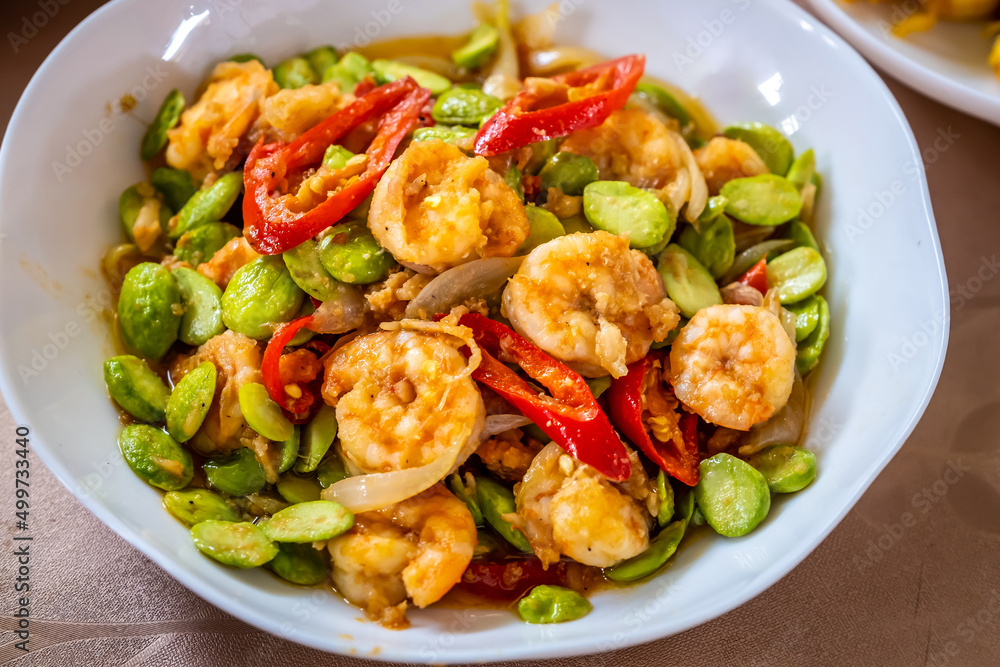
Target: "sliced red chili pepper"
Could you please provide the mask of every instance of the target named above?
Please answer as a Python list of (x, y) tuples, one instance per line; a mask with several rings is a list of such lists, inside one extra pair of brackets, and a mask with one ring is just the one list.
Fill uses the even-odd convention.
[[(243, 207), (245, 236), (257, 252), (264, 254), (277, 254), (296, 246), (337, 222), (366, 198), (390, 163), (399, 144), (416, 122), (431, 94), (418, 86), (409, 76), (372, 90), (303, 134), (291, 143), (256, 144), (248, 157), (244, 171), (245, 194)], [(380, 116), (376, 135), (366, 151), (368, 162), (364, 172), (348, 181), (344, 187), (310, 210), (302, 212), (289, 209), (282, 196), (274, 197), (273, 193), (286, 185), (288, 174), (319, 163), (327, 147), (363, 123)]]
[(490, 156), (540, 141), (560, 137), (601, 124), (612, 113), (625, 105), (644, 71), (645, 57), (641, 55), (630, 55), (590, 67), (552, 77), (549, 83), (539, 82), (535, 86), (529, 78), (526, 88), (520, 92), (486, 122), (478, 132), (475, 139), (475, 152), (480, 155)]
[(766, 258), (762, 258), (750, 269), (738, 279), (738, 282), (756, 289), (763, 294), (766, 294), (768, 287), (768, 278), (766, 264)]
[(292, 414), (298, 414), (307, 413), (312, 406), (315, 400), (311, 390), (306, 387), (300, 387), (302, 394), (299, 398), (294, 398), (287, 394), (280, 372), (280, 360), (284, 350), (287, 345), (301, 329), (309, 327), (313, 322), (314, 315), (307, 315), (279, 326), (270, 340), (263, 356), (261, 367), (264, 385), (272, 399), (276, 401), (283, 409)]
[(375, 89), (378, 85), (373, 76), (369, 74), (364, 76), (364, 77), (356, 86), (353, 93), (356, 97), (360, 97)]
[(665, 443), (651, 436), (643, 422), (644, 404), (643, 395), (647, 374), (654, 371), (656, 362), (664, 363), (667, 353), (661, 350), (652, 352), (641, 360), (629, 365), (627, 375), (613, 380), (605, 395), (611, 418), (624, 435), (644, 452), (655, 464), (673, 477), (690, 486), (697, 484), (699, 477), (699, 449), (697, 435), (697, 416), (682, 411), (679, 422), (684, 447), (680, 447), (674, 442)]
[(566, 585), (568, 568), (567, 563), (560, 561), (550, 565), (547, 569), (543, 568), (541, 561), (535, 557), (500, 561), (472, 561), (464, 573), (458, 587), (481, 597), (496, 600), (516, 600), (538, 585), (558, 585), (562, 586)]
[[(626, 449), (583, 378), (571, 369), (549, 356), (526, 339), (504, 325), (477, 313), (470, 313), (460, 318), (459, 323), (470, 328), (482, 352), (482, 360), (472, 377), (494, 390), (519, 410), (565, 450), (580, 461), (591, 466), (612, 480), (623, 481), (631, 476), (631, 463)], [(514, 361), (531, 377), (548, 389), (552, 396), (541, 395), (523, 379), (496, 358), (501, 355)]]

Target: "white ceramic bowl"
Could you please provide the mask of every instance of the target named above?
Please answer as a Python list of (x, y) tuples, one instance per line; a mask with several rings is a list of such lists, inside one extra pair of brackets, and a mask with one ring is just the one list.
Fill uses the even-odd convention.
[[(899, 9), (891, 5), (873, 5), (864, 0), (848, 3), (841, 0), (808, 0), (820, 17), (875, 64), (914, 89), (946, 105), (1000, 126), (1000, 80), (987, 62), (993, 39), (984, 35), (984, 22), (963, 23), (942, 21), (926, 32), (914, 33), (902, 39), (891, 34), (891, 27), (900, 21)], [(916, 0), (905, 4), (916, 8)]]
[[(265, 630), (321, 649), (383, 659), (440, 663), (561, 656), (610, 650), (674, 634), (719, 615), (760, 593), (792, 569), (831, 531), (910, 434), (932, 393), (943, 361), (948, 327), (948, 303), (942, 258), (917, 148), (903, 115), (883, 83), (854, 51), (816, 21), (785, 0), (641, 1), (586, 3), (565, 0), (560, 37), (614, 55), (643, 50), (650, 72), (698, 93), (723, 122), (754, 119), (780, 126), (800, 150), (813, 146), (825, 180), (817, 228), (831, 272), (826, 290), (833, 316), (833, 330), (819, 375), (807, 445), (819, 453), (820, 475), (808, 490), (776, 501), (766, 522), (744, 539), (707, 536), (683, 547), (670, 568), (647, 583), (594, 596), (594, 611), (582, 620), (558, 626), (526, 626), (508, 611), (435, 609), (411, 612), (412, 629), (394, 633), (358, 619), (362, 614), (331, 594), (284, 585), (266, 572), (225, 569), (196, 552), (184, 527), (162, 510), (159, 494), (124, 466), (116, 445), (119, 423), (102, 383), (102, 361), (114, 352), (101, 311), (110, 305), (97, 268), (102, 251), (119, 240), (116, 201), (122, 189), (144, 177), (137, 146), (145, 125), (168, 90), (177, 85), (190, 96), (214, 62), (237, 52), (256, 51), (271, 63), (319, 43), (348, 44), (357, 38), (461, 32), (473, 24), (466, 0), (438, 2), (433, 10), (412, 0), (357, 0), (353, 2), (234, 0), (116, 0), (97, 12), (69, 35), (38, 71), (16, 109), (0, 155), (0, 384), (16, 420), (33, 428), (33, 448), (66, 486), (102, 520), (188, 587), (219, 607)], [(140, 100), (132, 115), (116, 114), (115, 101), (128, 92)], [(539, 10), (548, 0), (530, 0), (520, 9)]]

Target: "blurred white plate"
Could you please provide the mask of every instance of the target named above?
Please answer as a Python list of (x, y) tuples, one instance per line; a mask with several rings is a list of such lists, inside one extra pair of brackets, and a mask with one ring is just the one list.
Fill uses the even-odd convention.
[[(816, 229), (828, 262), (832, 332), (819, 373), (806, 445), (819, 453), (819, 477), (805, 492), (776, 499), (767, 520), (746, 538), (728, 539), (707, 534), (684, 545), (671, 565), (648, 582), (594, 595), (594, 612), (579, 621), (553, 626), (526, 625), (508, 610), (431, 608), (411, 611), (412, 628), (393, 632), (361, 619), (362, 613), (329, 592), (286, 585), (264, 571), (230, 570), (197, 553), (185, 528), (162, 509), (160, 492), (142, 482), (123, 462), (115, 441), (121, 427), (102, 380), (102, 362), (114, 353), (104, 312), (111, 298), (97, 268), (103, 251), (120, 240), (116, 200), (123, 189), (146, 176), (137, 152), (141, 135), (168, 90), (179, 86), (189, 98), (216, 61), (235, 53), (256, 52), (271, 64), (315, 45), (468, 30), (473, 22), (468, 0), (419, 3), (409, 0), (159, 0), (116, 0), (77, 27), (43, 64), (16, 107), (0, 156), (0, 388), (16, 420), (33, 428), (33, 448), (64, 484), (96, 515), (186, 586), (217, 606), (265, 630), (320, 649), (403, 662), (445, 663), (556, 657), (612, 650), (681, 632), (738, 606), (784, 577), (836, 526), (915, 427), (937, 382), (946, 346), (949, 311), (943, 262), (917, 145), (903, 115), (883, 82), (857, 53), (809, 15), (785, 0), (621, 0), (611, 3), (565, 0), (560, 39), (613, 55), (645, 51), (650, 73), (698, 94), (722, 123), (756, 119), (782, 129), (800, 151), (813, 146), (824, 181)], [(139, 101), (132, 114), (120, 114), (116, 102), (128, 92)], [(515, 2), (522, 11), (539, 11), (549, 0)], [(849, 572), (829, 572), (849, 586)]]
[(902, 39), (890, 34), (895, 18), (893, 5), (873, 5), (865, 0), (848, 3), (841, 0), (809, 0), (816, 13), (874, 64), (912, 88), (948, 106), (978, 117), (996, 125), (1000, 125), (1000, 80), (987, 61), (993, 40), (984, 36), (984, 22), (966, 23), (942, 21), (928, 31), (911, 34)]

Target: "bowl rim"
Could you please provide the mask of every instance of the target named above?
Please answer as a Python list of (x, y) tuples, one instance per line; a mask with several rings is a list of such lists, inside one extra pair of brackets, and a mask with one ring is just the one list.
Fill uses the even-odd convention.
[[(741, 592), (702, 609), (700, 613), (688, 615), (668, 632), (649, 624), (631, 634), (613, 650), (619, 650), (671, 636), (705, 623), (744, 604), (776, 583), (812, 553), (842, 520), (902, 446), (922, 417), (940, 378), (948, 343), (951, 317), (946, 272), (924, 167), (913, 132), (894, 96), (879, 76), (857, 52), (834, 32), (790, 0), (766, 0), (778, 11), (790, 11), (791, 17), (810, 25), (819, 36), (833, 43), (848, 58), (855, 58), (876, 92), (882, 96), (903, 132), (907, 148), (917, 164), (919, 190), (934, 253), (944, 309), (940, 344), (930, 349), (933, 358), (929, 365), (933, 370), (922, 394), (893, 432), (893, 446), (886, 448), (879, 459), (874, 461), (867, 478), (858, 480), (843, 497), (843, 504), (803, 548), (775, 560), (772, 566)], [(270, 634), (323, 651), (380, 661), (455, 663), (565, 658), (593, 653), (593, 646), (570, 639), (549, 639), (544, 643), (507, 646), (503, 655), (478, 653), (471, 649), (450, 649), (448, 653), (430, 660), (390, 647), (382, 647), (377, 654), (363, 656), (353, 653), (333, 636), (326, 643), (311, 635), (288, 637), (281, 633), (280, 621), (253, 607), (239, 604), (219, 589), (203, 586), (185, 566), (143, 539), (90, 495), (73, 493), (72, 475), (54, 454), (49, 455), (49, 446), (33, 437), (32, 447), (48, 468), (84, 507), (190, 591), (229, 614)], [(8, 131), (21, 123), (21, 117), (30, 113), (27, 102), (38, 84), (69, 44), (104, 16), (127, 4), (139, 4), (143, 0), (112, 0), (91, 14), (72, 30), (46, 58), (22, 93), (8, 125)], [(14, 366), (5, 359), (0, 344), (0, 390), (16, 423), (21, 425), (28, 411), (13, 383)], [(5, 141), (0, 150), (0, 182), (4, 181), (10, 152), (9, 145)]]
[(969, 114), (995, 125), (1000, 125), (1000, 94), (992, 95), (963, 84), (959, 81), (945, 76), (924, 64), (911, 59), (885, 42), (872, 35), (858, 20), (851, 16), (834, 0), (809, 0), (811, 6), (820, 17), (876, 65), (884, 69), (893, 77), (919, 93), (925, 95), (946, 106)]

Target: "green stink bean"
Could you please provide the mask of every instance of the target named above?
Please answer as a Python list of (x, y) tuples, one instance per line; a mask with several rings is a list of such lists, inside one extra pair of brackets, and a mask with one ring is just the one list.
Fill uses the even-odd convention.
[(719, 282), (723, 285), (727, 285), (741, 276), (763, 258), (767, 257), (771, 252), (788, 250), (794, 247), (794, 242), (786, 239), (775, 239), (762, 242), (744, 250), (738, 254), (732, 266), (726, 273)]
[(734, 230), (732, 223), (726, 215), (720, 215), (713, 220), (702, 224), (699, 232), (694, 226), (688, 226), (681, 232), (678, 242), (680, 246), (687, 250), (707, 269), (714, 279), (719, 279), (731, 268), (735, 259), (735, 252), (736, 248)]
[(585, 187), (599, 179), (599, 173), (597, 165), (588, 157), (568, 152), (562, 151), (557, 153), (549, 159), (539, 173), (541, 193), (547, 194), (549, 188), (554, 187), (568, 195), (575, 196), (582, 195)]
[(519, 616), (526, 622), (534, 624), (545, 624), (567, 622), (583, 617), (591, 611), (592, 605), (588, 600), (574, 590), (558, 586), (548, 585), (540, 585), (534, 587), (529, 594), (522, 598), (518, 603), (517, 608)]
[(477, 543), (473, 553), (473, 559), (479, 559), (485, 557), (501, 548), (501, 542), (491, 534), (481, 529), (477, 531)]
[(280, 473), (290, 470), (298, 458), (301, 436), (301, 428), (297, 425), (293, 425), (292, 436), (281, 443), (281, 447), (280, 458), (277, 470)]
[(179, 340), (189, 345), (198, 346), (206, 342), (211, 338), (224, 332), (225, 328), (222, 318), (221, 302), (222, 291), (216, 284), (192, 269), (182, 267), (173, 270), (172, 274), (177, 283), (184, 311), (178, 333)]
[(642, 98), (668, 116), (677, 120), (682, 130), (687, 130), (693, 121), (687, 111), (673, 95), (661, 87), (650, 83), (638, 83), (635, 88), (635, 93)]
[(472, 139), (476, 136), (476, 131), (470, 128), (455, 126), (436, 125), (432, 127), (419, 128), (414, 131), (413, 136), (414, 141), (424, 141), (439, 140), (465, 149), (470, 150), (472, 146)]
[(521, 171), (516, 164), (512, 162), (504, 176), (505, 183), (512, 189), (522, 202), (524, 202), (525, 194), (524, 189), (523, 176)]
[(512, 491), (493, 479), (479, 476), (476, 480), (476, 488), (477, 500), (485, 521), (510, 543), (524, 553), (533, 553), (533, 549), (524, 534), (504, 519), (502, 515), (516, 512), (515, 498)]
[(582, 233), (590, 233), (594, 231), (593, 227), (583, 215), (575, 215), (568, 218), (562, 219), (561, 222), (567, 234)]
[(451, 125), (460, 125), (477, 126), (485, 119), (493, 115), (503, 105), (502, 101), (478, 89), (458, 87), (452, 87), (439, 96), (432, 109), (432, 116), (436, 122)]
[(282, 89), (297, 89), (317, 82), (318, 77), (308, 61), (300, 56), (285, 60), (273, 68), (272, 72), (275, 83)]
[(158, 167), (151, 173), (151, 184), (163, 197), (169, 208), (175, 211), (180, 211), (197, 190), (194, 184), (190, 173), (185, 170), (166, 167)]
[(239, 402), (240, 408), (250, 427), (266, 438), (273, 441), (286, 441), (293, 437), (293, 425), (283, 413), (281, 408), (270, 396), (267, 390), (261, 383), (246, 383), (239, 387)]
[(767, 482), (763, 475), (749, 464), (727, 453), (720, 453), (700, 462), (700, 478), (695, 490), (695, 499), (707, 522), (717, 532), (728, 537), (738, 537), (749, 533), (767, 516), (770, 506), (770, 494)]
[(820, 314), (820, 304), (818, 295), (813, 295), (799, 302), (785, 306), (796, 318), (796, 341), (800, 342), (806, 339), (816, 328), (819, 322)]
[(793, 219), (800, 213), (802, 206), (802, 198), (795, 186), (781, 176), (766, 174), (756, 176), (731, 180), (722, 186), (720, 193), (727, 201), (725, 212), (747, 224), (770, 226), (775, 226)]
[(206, 520), (213, 520), (233, 522), (240, 522), (240, 515), (219, 495), (206, 489), (190, 489), (178, 491), (170, 491), (165, 494), (163, 503), (168, 512), (184, 524), (191, 526)]
[(332, 451), (319, 465), (316, 469), (316, 476), (322, 488), (327, 488), (339, 481), (346, 479), (349, 475), (342, 457), (337, 451)]
[(323, 46), (312, 49), (303, 56), (309, 64), (314, 76), (313, 84), (316, 78), (338, 62), (338, 55), (335, 49), (331, 46)]
[(684, 317), (691, 318), (701, 309), (722, 303), (722, 298), (715, 280), (705, 267), (689, 252), (677, 244), (669, 244), (660, 255), (658, 269), (663, 280), (669, 297), (677, 306)]
[(724, 129), (724, 135), (729, 138), (742, 141), (751, 146), (762, 159), (772, 174), (783, 176), (787, 173), (794, 159), (794, 150), (787, 138), (774, 128), (759, 122), (738, 123)]
[(282, 579), (298, 585), (315, 585), (326, 579), (327, 575), (326, 559), (320, 551), (307, 544), (283, 543), (277, 543), (278, 553), (266, 566)]
[(193, 461), (191, 455), (167, 434), (160, 430), (148, 425), (132, 424), (124, 428), (120, 435), (119, 443), (122, 454), (131, 469), (146, 482), (156, 487), (169, 491), (183, 489), (193, 478)]
[(815, 195), (815, 199), (819, 200), (818, 199), (820, 194), (822, 190), (823, 180), (821, 174), (816, 172), (811, 175), (810, 182), (816, 187)]
[(239, 196), (243, 183), (243, 175), (241, 171), (234, 171), (221, 176), (216, 182), (209, 187), (198, 190), (185, 204), (176, 217), (176, 225), (170, 232), (171, 238), (178, 238), (186, 232), (211, 222), (218, 221), (222, 219), (234, 204)]
[(651, 542), (647, 550), (606, 570), (605, 575), (614, 582), (629, 582), (638, 580), (656, 573), (676, 551), (684, 535), (687, 522), (683, 520), (679, 520), (672, 523), (661, 531)]
[[(134, 242), (144, 251), (148, 250), (162, 233), (167, 229), (172, 212), (156, 195), (156, 190), (147, 183), (139, 183), (126, 189), (119, 198), (119, 211), (122, 230), (127, 239)], [(137, 230), (137, 223), (141, 222), (141, 226)], [(159, 224), (153, 225), (153, 221)]]
[(183, 94), (178, 89), (173, 89), (168, 94), (161, 105), (154, 119), (147, 129), (142, 139), (140, 147), (140, 157), (144, 160), (149, 160), (156, 156), (167, 144), (167, 131), (171, 129), (179, 122), (185, 103)]
[(800, 373), (804, 375), (813, 369), (818, 362), (830, 332), (830, 320), (829, 307), (825, 299), (819, 295), (815, 295), (819, 302), (819, 318), (816, 327), (799, 345), (797, 351), (796, 365)]
[(211, 222), (184, 233), (177, 241), (175, 245), (174, 253), (177, 258), (188, 263), (194, 268), (203, 263), (211, 260), (213, 256), (231, 240), (242, 236), (242, 232), (235, 226), (225, 222)]
[(269, 538), (277, 542), (307, 543), (330, 539), (347, 531), (354, 525), (354, 514), (338, 503), (325, 500), (316, 500), (292, 505), (276, 513), (262, 526), (265, 533)]
[(468, 508), (476, 525), (481, 527), (484, 522), (484, 517), (476, 499), (468, 490), (460, 474), (457, 471), (448, 478), (448, 486), (454, 495), (464, 502)]
[(767, 264), (768, 283), (769, 289), (777, 289), (781, 304), (797, 302), (817, 292), (825, 283), (827, 276), (826, 265), (820, 253), (809, 247), (801, 246), (782, 254)]
[(179, 287), (168, 269), (156, 263), (144, 262), (130, 269), (122, 285), (117, 308), (122, 335), (126, 344), (147, 358), (158, 360), (166, 353), (177, 338), (182, 312)]
[(727, 201), (723, 196), (715, 196), (709, 198), (705, 208), (699, 216), (695, 224), (696, 229), (700, 229), (700, 225), (714, 221), (725, 212)]
[(211, 406), (216, 386), (217, 372), (212, 362), (205, 361), (187, 373), (175, 386), (167, 402), (165, 420), (168, 433), (178, 442), (183, 443), (191, 439), (201, 426)]
[(245, 496), (260, 491), (266, 483), (266, 473), (250, 449), (241, 447), (225, 457), (208, 459), (201, 465), (211, 486), (232, 496)]
[(324, 153), (322, 164), (327, 167), (335, 170), (344, 168), (348, 161), (356, 155), (346, 148), (338, 144), (331, 144)]
[(465, 44), (451, 54), (452, 60), (458, 65), (467, 69), (474, 69), (485, 63), (496, 50), (499, 44), (499, 33), (495, 27), (487, 23), (482, 23), (473, 30)]
[(450, 89), (452, 84), (449, 79), (434, 72), (397, 61), (379, 59), (372, 62), (371, 66), (374, 71), (377, 80), (381, 83), (386, 83), (409, 76), (413, 78), (419, 86), (429, 89), (433, 95), (441, 95)]
[(695, 506), (692, 516), (690, 520), (690, 524), (694, 526), (699, 526), (703, 525), (707, 522), (704, 515), (699, 507)]
[(322, 74), (323, 82), (333, 81), (337, 83), (341, 93), (353, 93), (357, 85), (369, 74), (374, 74), (371, 64), (365, 57), (355, 52), (348, 52), (342, 56), (338, 63), (327, 68)]
[(605, 391), (610, 388), (611, 382), (611, 376), (602, 376), (604, 377), (592, 378), (584, 378), (589, 388), (595, 399), (600, 397)]
[(786, 175), (786, 179), (790, 182), (800, 191), (811, 181), (815, 172), (815, 157), (813, 149), (809, 149), (802, 154), (793, 162)]
[(272, 336), (274, 324), (289, 321), (298, 313), (305, 295), (294, 282), (281, 257), (272, 255), (260, 257), (236, 271), (222, 295), (223, 321), (229, 329), (258, 340), (264, 340)]
[(170, 390), (158, 375), (143, 360), (131, 355), (121, 355), (106, 360), (104, 364), (104, 377), (110, 395), (119, 406), (138, 420), (151, 423), (163, 421)]
[(317, 242), (313, 239), (309, 239), (301, 244), (283, 253), (282, 258), (290, 274), (291, 279), (303, 290), (311, 296), (321, 301), (327, 301), (336, 298), (343, 288), (342, 284), (331, 276), (321, 264)]
[(585, 186), (583, 194), (583, 207), (586, 218), (594, 227), (617, 235), (624, 234), (628, 237), (632, 248), (644, 248), (655, 245), (672, 234), (676, 223), (675, 218), (655, 195), (621, 181), (595, 181)]
[(757, 453), (750, 457), (749, 463), (763, 475), (771, 491), (775, 493), (791, 493), (799, 491), (809, 485), (816, 476), (816, 457), (812, 452), (797, 446), (779, 444), (771, 446)]
[(244, 569), (261, 566), (273, 559), (278, 553), (278, 548), (258, 526), (248, 522), (236, 523), (212, 520), (206, 520), (194, 525), (190, 531), (192, 539), (197, 549), (204, 554), (225, 565)]
[(559, 237), (565, 235), (565, 230), (557, 217), (546, 209), (529, 204), (525, 209), (530, 225), (530, 233), (518, 251), (519, 254), (525, 254), (542, 244)]
[(299, 459), (294, 467), (295, 472), (306, 473), (315, 471), (329, 450), (337, 434), (338, 427), (335, 408), (328, 405), (322, 405), (315, 415), (303, 429), (303, 441), (300, 448)]
[(556, 154), (559, 140), (553, 139), (543, 141), (530, 144), (531, 154), (523, 169), (524, 173), (531, 175), (537, 175), (551, 157)]
[(294, 504), (319, 500), (322, 488), (316, 479), (312, 477), (301, 477), (292, 473), (285, 473), (278, 481), (276, 487), (279, 494), (290, 504)]
[(818, 252), (820, 249), (812, 232), (806, 224), (800, 221), (797, 220), (790, 222), (786, 235), (797, 246), (809, 247)]
[(695, 507), (695, 498), (694, 489), (682, 483), (678, 482), (675, 484), (671, 484), (674, 492), (675, 502), (675, 518), (682, 521), (691, 522)]
[(254, 60), (264, 65), (264, 61), (258, 56), (254, 54), (250, 53), (243, 53), (231, 56), (228, 60), (232, 62), (241, 63), (245, 63)]
[(657, 515), (658, 526), (662, 527), (668, 524), (675, 514), (675, 498), (672, 485), (667, 481), (667, 477), (664, 471), (660, 470), (657, 475), (656, 488), (657, 495), (660, 503)]
[(320, 240), (318, 249), (321, 263), (333, 278), (349, 284), (369, 284), (384, 279), (395, 262), (391, 254), (385, 251), (378, 243), (365, 225), (348, 223), (335, 226)]

